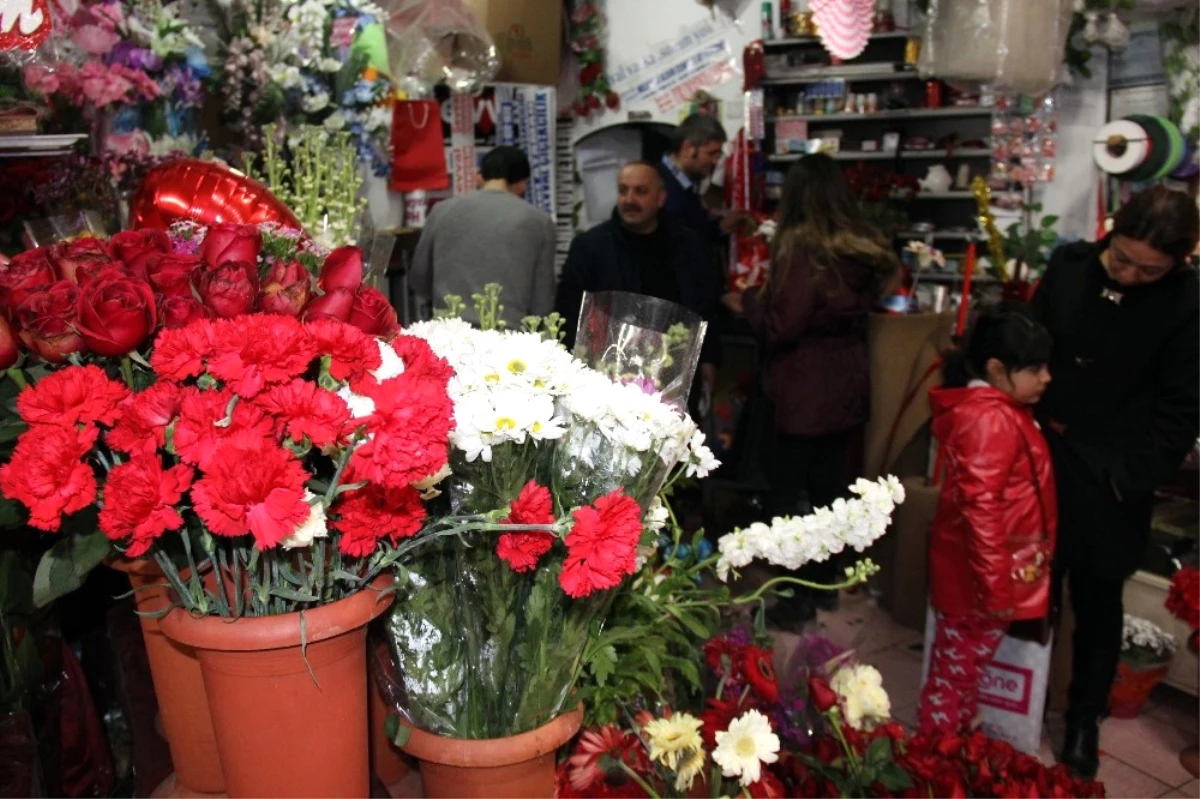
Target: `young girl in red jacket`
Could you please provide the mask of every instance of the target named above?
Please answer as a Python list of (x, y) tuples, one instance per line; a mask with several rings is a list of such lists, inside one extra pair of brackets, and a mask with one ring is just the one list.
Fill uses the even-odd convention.
[(981, 316), (965, 345), (946, 357), (944, 387), (932, 390), (933, 432), (940, 445), (945, 474), (939, 505), (932, 525), (929, 555), (931, 596), (937, 626), (918, 716), (921, 732), (953, 733), (968, 729), (976, 724), (979, 680), (1012, 622), (1046, 617), (1049, 609), (1051, 563), (1058, 516), (1050, 453), (1031, 411), (1049, 384), (1050, 335), (1023, 306), (1006, 305)]

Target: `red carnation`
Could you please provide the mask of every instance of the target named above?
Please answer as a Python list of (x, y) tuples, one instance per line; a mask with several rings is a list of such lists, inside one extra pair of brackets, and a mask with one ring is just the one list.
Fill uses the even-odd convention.
[(838, 706), (838, 697), (824, 677), (814, 675), (808, 679), (809, 695), (815, 705), (820, 712), (824, 713)]
[(195, 484), (191, 492), (196, 512), (214, 534), (236, 537), (251, 532), (258, 550), (270, 549), (295, 532), (296, 528), (308, 520), (312, 510), (305, 498), (304, 484), (310, 476), (297, 457), (287, 450), (245, 431), (216, 448), (203, 476)]
[(329, 374), (338, 381), (353, 383), (364, 378), (371, 371), (381, 367), (382, 360), (376, 340), (355, 327), (330, 319), (319, 319), (308, 322), (305, 326), (313, 341), (318, 356), (330, 356)]
[(142, 556), (163, 533), (181, 528), (184, 522), (176, 507), (191, 484), (193, 473), (191, 467), (180, 465), (164, 470), (158, 457), (152, 456), (130, 461), (116, 466), (108, 475), (105, 487), (106, 501), (99, 514), (99, 528), (111, 541), (129, 540), (125, 555), (134, 558)]
[(327, 390), (310, 381), (295, 379), (288, 383), (273, 387), (256, 398), (256, 404), (275, 419), (277, 434), (285, 434), (299, 444), (306, 439), (315, 447), (322, 448), (336, 444), (352, 416), (346, 402), (335, 393)]
[[(539, 531), (523, 531), (500, 535), (496, 550), (497, 556), (506, 562), (515, 572), (524, 572), (535, 568), (539, 559), (552, 548), (554, 537), (552, 533)], [(518, 497), (512, 504), (509, 514), (501, 523), (519, 525), (546, 525), (554, 523), (552, 496), (548, 489), (531, 480), (523, 488)]]
[(86, 351), (86, 346), (78, 331), (78, 307), (79, 288), (68, 281), (59, 281), (29, 293), (16, 309), (15, 317), (21, 339), (27, 348), (35, 352), (46, 361), (60, 363), (66, 360), (69, 354)]
[(125, 386), (109, 378), (102, 369), (93, 365), (71, 366), (51, 373), (17, 396), (17, 409), (22, 419), (29, 425), (52, 425), (66, 427), (78, 424), (89, 425), (100, 423), (112, 426), (120, 416), (119, 405), (131, 394)]
[(424, 525), (426, 513), (418, 492), (410, 487), (392, 490), (373, 484), (343, 494), (331, 510), (337, 516), (330, 524), (341, 533), (339, 548), (342, 554), (352, 557), (367, 557), (374, 551), (378, 541), (387, 536), (394, 546), (402, 539), (415, 535)]
[(180, 382), (190, 377), (198, 376), (205, 371), (205, 363), (212, 356), (215, 341), (213, 324), (206, 320), (199, 320), (179, 329), (170, 329), (160, 332), (155, 341), (150, 360), (151, 365), (159, 379)]
[(180, 409), (183, 393), (179, 386), (171, 382), (161, 381), (130, 397), (122, 404), (120, 416), (115, 427), (107, 434), (106, 441), (111, 449), (130, 454), (142, 454), (148, 457), (166, 444), (166, 429), (174, 420)]
[(452, 426), (453, 406), (447, 395), (445, 383), (424, 379), (415, 373), (406, 373), (388, 380), (371, 394), (376, 406), (375, 412), (364, 420), (371, 438), (356, 449), (351, 461), (356, 473), (369, 480), (392, 488), (402, 488), (435, 474), (446, 465), (449, 432)]
[(1193, 630), (1200, 628), (1200, 571), (1193, 567), (1177, 570), (1172, 579), (1165, 607), (1177, 618), (1183, 621)]
[(391, 346), (404, 362), (406, 371), (415, 372), (435, 381), (446, 383), (455, 375), (453, 369), (446, 360), (435, 353), (426, 340), (415, 336), (400, 335), (391, 341)]
[[(234, 403), (235, 395), (228, 389), (217, 391), (204, 391), (190, 387), (184, 389), (173, 437), (175, 450), (183, 461), (206, 468), (223, 442), (237, 436), (243, 439), (255, 439), (265, 442), (273, 436), (273, 423), (259, 407), (239, 399)], [(224, 422), (228, 416), (228, 424), (217, 424)], [(275, 446), (272, 442), (263, 446)]]
[(97, 434), (95, 427), (81, 429), (69, 426), (37, 425), (22, 434), (8, 463), (0, 467), (0, 493), (25, 505), (30, 511), (30, 525), (41, 530), (54, 532), (59, 530), (63, 514), (69, 515), (91, 505), (95, 498), (97, 485), (92, 468), (83, 460), (92, 450)]
[(558, 581), (568, 595), (574, 598), (586, 597), (597, 590), (606, 590), (618, 586), (625, 575), (633, 574), (636, 570), (636, 550), (642, 531), (641, 511), (636, 502), (618, 489), (594, 501), (593, 506), (577, 509), (573, 515), (575, 523), (565, 542), (569, 551)]
[(209, 373), (225, 381), (227, 386), (243, 397), (252, 398), (269, 386), (285, 383), (304, 373), (316, 356), (316, 350), (304, 327), (296, 320), (289, 317), (270, 315), (246, 316), (215, 327), (214, 353), (209, 363)]
[(778, 702), (779, 698), (779, 689), (773, 663), (771, 650), (748, 645), (743, 651), (743, 669), (747, 682), (756, 695), (764, 702), (771, 704)]

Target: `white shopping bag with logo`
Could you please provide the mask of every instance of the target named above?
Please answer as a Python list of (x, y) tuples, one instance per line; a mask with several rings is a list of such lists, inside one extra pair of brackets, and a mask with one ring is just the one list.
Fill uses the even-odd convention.
[[(1043, 719), (1050, 667), (1051, 643), (1043, 644), (1005, 636), (991, 665), (984, 670), (979, 683), (979, 707), (982, 719), (982, 731), (990, 737), (1007, 742), (1020, 751), (1033, 755), (1038, 753), (1042, 737)], [(931, 608), (927, 612), (922, 685), (928, 673), (931, 649), (936, 629), (936, 618)]]

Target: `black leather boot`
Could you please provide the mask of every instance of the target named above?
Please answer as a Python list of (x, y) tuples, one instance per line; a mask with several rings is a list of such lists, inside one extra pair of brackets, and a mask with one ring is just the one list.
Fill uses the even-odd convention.
[(1077, 777), (1090, 780), (1095, 778), (1099, 765), (1099, 722), (1094, 720), (1079, 722), (1068, 722), (1063, 750), (1059, 761), (1067, 766)]

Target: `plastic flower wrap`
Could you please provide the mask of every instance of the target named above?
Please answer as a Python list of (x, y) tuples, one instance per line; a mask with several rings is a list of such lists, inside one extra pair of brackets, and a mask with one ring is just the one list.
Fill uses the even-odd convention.
[(561, 711), (578, 676), (589, 637), (608, 611), (614, 591), (636, 572), (657, 535), (646, 526), (662, 513), (647, 513), (658, 490), (670, 476), (704, 472), (715, 464), (690, 420), (670, 404), (632, 384), (618, 384), (573, 357), (559, 344), (536, 333), (476, 329), (455, 318), (412, 325), (406, 332), (425, 341), (454, 370), (446, 388), (454, 406), (454, 429), (450, 436), (449, 475), (440, 487), (441, 524), (460, 533), (445, 537), (403, 566), (398, 602), (387, 620), (383, 648), (377, 650), (377, 678), (385, 694), (410, 724), (441, 734), (469, 738), (499, 737), (533, 729)]

